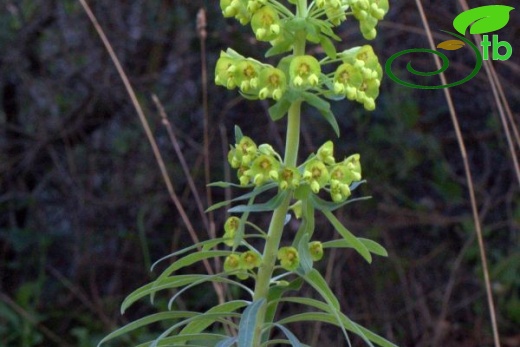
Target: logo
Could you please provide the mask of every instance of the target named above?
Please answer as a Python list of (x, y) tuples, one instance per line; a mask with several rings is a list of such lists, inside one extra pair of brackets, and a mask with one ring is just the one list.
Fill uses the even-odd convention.
[[(435, 76), (445, 71), (449, 66), (449, 60), (445, 54), (435, 50), (425, 48), (409, 49), (396, 53), (389, 58), (385, 65), (385, 70), (388, 76), (394, 81), (400, 84), (411, 88), (424, 89), (441, 89), (456, 86), (466, 82), (473, 78), (481, 69), (483, 61), (491, 59), (502, 61), (509, 59), (513, 51), (511, 44), (505, 41), (500, 41), (498, 35), (487, 35), (490, 33), (498, 30), (506, 26), (510, 18), (509, 14), (514, 8), (509, 6), (501, 5), (488, 5), (471, 9), (463, 12), (456, 17), (453, 22), (453, 26), (458, 33), (454, 33), (449, 31), (441, 30), (455, 38), (440, 43), (435, 47), (440, 49), (452, 51), (460, 49), (467, 45), (474, 51), (476, 59), (476, 63), (474, 68), (468, 76), (458, 81), (444, 85), (427, 86), (404, 81), (393, 73), (392, 68), (392, 64), (397, 58), (410, 53), (428, 53), (437, 55), (442, 61), (442, 67), (436, 71), (426, 72), (418, 71), (412, 67), (411, 60), (406, 66), (407, 71), (417, 76)], [(483, 34), (481, 45), (482, 49), (482, 54), (477, 46), (463, 36), (469, 27), (469, 34)]]

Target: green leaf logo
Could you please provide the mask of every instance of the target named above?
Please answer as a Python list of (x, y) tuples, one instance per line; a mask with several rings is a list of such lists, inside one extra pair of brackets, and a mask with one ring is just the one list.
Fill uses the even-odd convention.
[(463, 41), (459, 40), (448, 40), (438, 44), (436, 47), (441, 49), (448, 50), (457, 50), (465, 46), (465, 44)]
[(466, 29), (471, 25), (470, 34), (484, 34), (498, 30), (504, 27), (508, 22), (510, 17), (509, 12), (515, 8), (503, 5), (488, 5), (486, 6), (477, 7), (463, 12), (456, 17), (453, 22), (453, 25), (456, 30), (463, 35), (465, 35)]

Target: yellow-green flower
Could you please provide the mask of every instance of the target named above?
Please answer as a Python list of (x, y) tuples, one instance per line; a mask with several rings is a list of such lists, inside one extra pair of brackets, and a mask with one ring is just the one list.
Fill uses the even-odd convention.
[(236, 146), (235, 154), (239, 162), (243, 165), (247, 165), (251, 163), (256, 157), (257, 153), (257, 145), (250, 137), (244, 136), (242, 138)]
[(230, 255), (226, 257), (224, 264), (224, 271), (227, 272), (231, 272), (239, 269), (240, 267), (240, 257), (236, 254), (230, 254)]
[(299, 263), (299, 255), (297, 250), (293, 247), (283, 247), (279, 249), (277, 256), (278, 260), (280, 260), (280, 264), (284, 269), (289, 271), (293, 271), (298, 267)]
[(278, 184), (281, 190), (292, 189), (297, 188), (299, 185), (301, 176), (299, 172), (296, 168), (285, 167), (280, 170), (280, 171), (278, 175)]
[(253, 179), (253, 183), (258, 186), (262, 185), (264, 183), (269, 179), (274, 180), (278, 180), (278, 172), (280, 164), (275, 157), (268, 155), (262, 154), (253, 161), (251, 166), (249, 170), (245, 174)]
[(275, 100), (279, 100), (283, 95), (286, 89), (286, 77), (284, 73), (279, 69), (272, 67), (268, 67), (263, 69), (260, 73), (259, 80), (259, 89), (260, 87), (259, 96), (260, 99), (272, 98)]
[(324, 163), (317, 159), (313, 159), (306, 164), (304, 170), (303, 177), (310, 185), (311, 189), (314, 193), (318, 193), (320, 189), (328, 183), (329, 179), (329, 173)]
[(335, 73), (334, 78), (334, 92), (337, 94), (350, 95), (355, 98), (357, 88), (359, 88), (363, 81), (363, 77), (360, 69), (349, 63), (344, 63), (338, 67)]
[(314, 86), (318, 85), (319, 81), (319, 77), (321, 73), (321, 68), (319, 63), (317, 59), (312, 56), (307, 55), (303, 56), (298, 56), (293, 58), (290, 63), (289, 68), (289, 72), (291, 83), (298, 87), (303, 87)]
[(251, 14), (248, 10), (246, 1), (242, 0), (220, 0), (220, 7), (222, 11), (224, 17), (228, 18), (230, 17), (234, 17), (239, 20), (242, 25), (248, 24), (251, 18)]
[(263, 6), (254, 13), (251, 20), (251, 25), (256, 37), (258, 41), (270, 41), (275, 39), (279, 36), (281, 28), (280, 23), (280, 19), (277, 11), (270, 6)]
[(314, 241), (309, 243), (309, 250), (311, 257), (314, 260), (312, 261), (317, 261), (321, 260), (324, 254), (323, 246), (321, 242), (317, 241)]
[(244, 59), (239, 62), (236, 65), (235, 79), (237, 84), (242, 92), (248, 92), (257, 88), (258, 84), (258, 78), (260, 66), (257, 62), (250, 59)]
[(221, 55), (216, 64), (215, 73), (215, 84), (223, 86), (229, 89), (234, 89), (236, 86), (235, 76), (236, 66), (236, 60), (229, 57), (222, 51)]
[(241, 269), (250, 270), (254, 268), (259, 266), (261, 263), (261, 258), (259, 254), (255, 252), (250, 250), (245, 252), (240, 255), (240, 267)]
[(324, 163), (328, 165), (332, 165), (335, 163), (334, 152), (334, 147), (333, 142), (329, 140), (318, 149), (317, 154), (318, 159), (322, 161)]
[(235, 216), (230, 216), (226, 221), (224, 225), (224, 228), (225, 232), (223, 238), (225, 239), (224, 243), (229, 247), (233, 246), (234, 240), (236, 233), (239, 228), (240, 224), (240, 220), (239, 218)]

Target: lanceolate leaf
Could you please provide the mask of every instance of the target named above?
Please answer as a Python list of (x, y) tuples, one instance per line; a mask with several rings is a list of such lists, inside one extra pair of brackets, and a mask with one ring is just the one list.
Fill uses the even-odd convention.
[(233, 346), (236, 342), (237, 341), (237, 337), (229, 337), (225, 339), (224, 339), (214, 346), (217, 347), (229, 347)]
[(265, 303), (265, 298), (252, 302), (244, 311), (239, 324), (238, 341), (238, 347), (253, 347), (255, 330), (257, 325), (257, 315), (258, 311)]
[[(221, 341), (223, 339), (228, 337), (220, 334), (204, 333), (200, 333), (198, 334), (184, 334), (166, 338), (162, 339), (158, 346), (171, 346), (175, 345), (188, 347), (194, 345), (194, 344), (206, 346), (215, 344), (217, 341)], [(148, 341), (135, 347), (149, 347), (153, 341)], [(183, 344), (188, 341), (192, 342), (192, 344)]]
[(279, 193), (268, 201), (264, 203), (259, 204), (247, 205), (239, 205), (232, 208), (227, 211), (233, 213), (256, 212), (261, 212), (272, 211), (278, 207), (283, 201), (287, 195), (287, 191), (282, 191), (284, 192)]
[(304, 276), (302, 276), (306, 282), (310, 284), (327, 302), (335, 310), (340, 311), (340, 305), (338, 300), (328, 285), (325, 280), (321, 275), (316, 269), (312, 269), (309, 273)]
[(371, 196), (370, 196), (348, 199), (342, 202), (336, 203), (337, 202), (327, 201), (322, 199), (317, 196), (311, 196), (311, 199), (312, 203), (316, 209), (323, 211), (334, 211), (346, 205), (354, 202), (366, 200), (371, 199)]
[(284, 333), (291, 343), (292, 346), (294, 347), (298, 347), (302, 346), (300, 342), (297, 338), (292, 332), (282, 325), (278, 324), (275, 323), (274, 325), (278, 328)]
[(298, 252), (300, 259), (300, 263), (297, 272), (301, 275), (306, 275), (312, 270), (313, 266), (313, 261), (308, 247), (309, 243), (309, 234), (304, 234), (300, 240), (297, 246)]
[(335, 118), (335, 117), (330, 108), (330, 104), (327, 101), (316, 95), (308, 92), (302, 94), (305, 101), (312, 106), (316, 108), (332, 127), (338, 137), (339, 137), (339, 126)]
[(180, 287), (190, 284), (197, 281), (208, 277), (208, 275), (180, 275), (173, 277), (164, 279), (159, 283), (153, 282), (145, 285), (139, 288), (127, 296), (123, 302), (121, 306), (121, 314), (124, 314), (127, 308), (140, 299), (158, 291)]
[(348, 230), (344, 227), (338, 219), (329, 211), (322, 211), (323, 213), (335, 228), (343, 237), (346, 241), (350, 243), (355, 250), (362, 255), (365, 260), (370, 263), (372, 262), (372, 258), (370, 253), (366, 246), (356, 237)]
[[(198, 334), (204, 330), (216, 321), (214, 317), (191, 322), (187, 325), (181, 330), (180, 334)], [(205, 312), (208, 313), (221, 313), (221, 314), (235, 311), (239, 309), (248, 305), (249, 303), (248, 301), (240, 300), (235, 300), (218, 305)]]
[(200, 314), (196, 312), (182, 311), (176, 311), (174, 312), (164, 312), (151, 315), (145, 317), (137, 320), (126, 325), (109, 334), (98, 343), (98, 347), (104, 343), (117, 337), (128, 333), (134, 330), (153, 323), (166, 320), (169, 320), (182, 318), (193, 317)]
[(485, 6), (477, 7), (463, 12), (456, 17), (453, 22), (454, 28), (464, 36), (468, 27), (471, 26), (470, 30), (470, 34), (486, 34), (503, 28), (508, 22), (510, 18), (510, 11), (514, 9), (513, 7), (502, 5), (489, 5)]
[(276, 121), (284, 117), (287, 113), (291, 105), (291, 104), (286, 98), (282, 98), (273, 105), (268, 110), (270, 116), (273, 121)]
[[(358, 238), (359, 241), (364, 244), (367, 249), (372, 253), (381, 256), (387, 257), (388, 254), (385, 248), (376, 242), (371, 240), (362, 238)], [(323, 248), (353, 248), (353, 246), (347, 241), (344, 239), (337, 240), (322, 242)]]

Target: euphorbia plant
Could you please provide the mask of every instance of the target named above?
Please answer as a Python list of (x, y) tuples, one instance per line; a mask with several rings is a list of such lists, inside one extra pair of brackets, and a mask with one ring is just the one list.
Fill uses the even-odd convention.
[[(289, 344), (293, 346), (306, 346), (291, 332), (289, 323), (315, 321), (330, 323), (339, 327), (350, 345), (348, 331), (357, 335), (369, 345), (395, 346), (383, 338), (354, 322), (341, 312), (339, 302), (321, 274), (314, 266), (329, 248), (352, 248), (370, 263), (373, 255), (387, 256), (385, 249), (374, 241), (356, 237), (332, 213), (348, 203), (364, 198), (351, 199), (351, 193), (363, 182), (359, 153), (342, 158), (335, 155), (333, 141), (327, 141), (303, 162), (298, 162), (302, 102), (315, 107), (339, 136), (339, 129), (328, 100), (350, 99), (360, 103), (368, 110), (374, 110), (382, 75), (382, 68), (371, 46), (354, 47), (338, 52), (333, 41), (341, 41), (333, 30), (350, 17), (358, 20), (362, 35), (367, 39), (375, 39), (377, 22), (388, 12), (388, 0), (290, 0), (285, 2), (274, 0), (220, 0), (220, 6), (225, 17), (233, 17), (244, 25), (250, 25), (257, 40), (271, 43), (265, 57), (283, 56), (276, 65), (243, 56), (231, 49), (222, 52), (215, 66), (215, 83), (229, 89), (238, 89), (243, 96), (251, 100), (273, 99), (269, 112), (273, 120), (287, 119), (286, 144), (283, 157), (269, 144), (258, 144), (235, 126), (235, 141), (228, 154), (228, 162), (236, 172), (238, 183), (220, 182), (212, 184), (218, 187), (234, 187), (248, 191), (232, 200), (214, 204), (210, 210), (238, 203), (228, 210), (232, 215), (224, 222), (221, 238), (205, 241), (169, 256), (183, 256), (174, 262), (154, 281), (138, 289), (124, 300), (122, 311), (139, 299), (165, 289), (177, 288), (178, 292), (170, 301), (170, 309), (177, 296), (199, 284), (214, 281), (243, 289), (248, 297), (243, 300), (233, 300), (219, 304), (205, 312), (170, 311), (142, 318), (114, 332), (105, 338), (104, 342), (137, 328), (158, 321), (176, 319), (175, 323), (154, 340), (141, 346), (265, 346), (273, 344)], [(175, 271), (201, 261), (221, 256), (224, 260), (223, 273), (211, 274), (176, 275)], [(340, 235), (340, 240), (319, 240), (314, 234), (316, 213), (322, 213)], [(308, 306), (313, 310), (276, 320), (277, 307), (283, 303), (293, 303)], [(322, 300), (286, 295), (297, 291), (305, 282), (318, 292)], [(267, 230), (247, 219), (253, 213), (272, 213)], [(297, 233), (286, 233), (287, 222), (292, 216), (300, 221)], [(305, 53), (307, 44), (321, 46), (323, 54), (317, 57)], [(257, 197), (265, 194), (271, 197), (262, 203), (254, 203)], [(285, 338), (270, 340), (279, 331)], [(218, 328), (220, 324), (226, 326), (225, 330)]]

